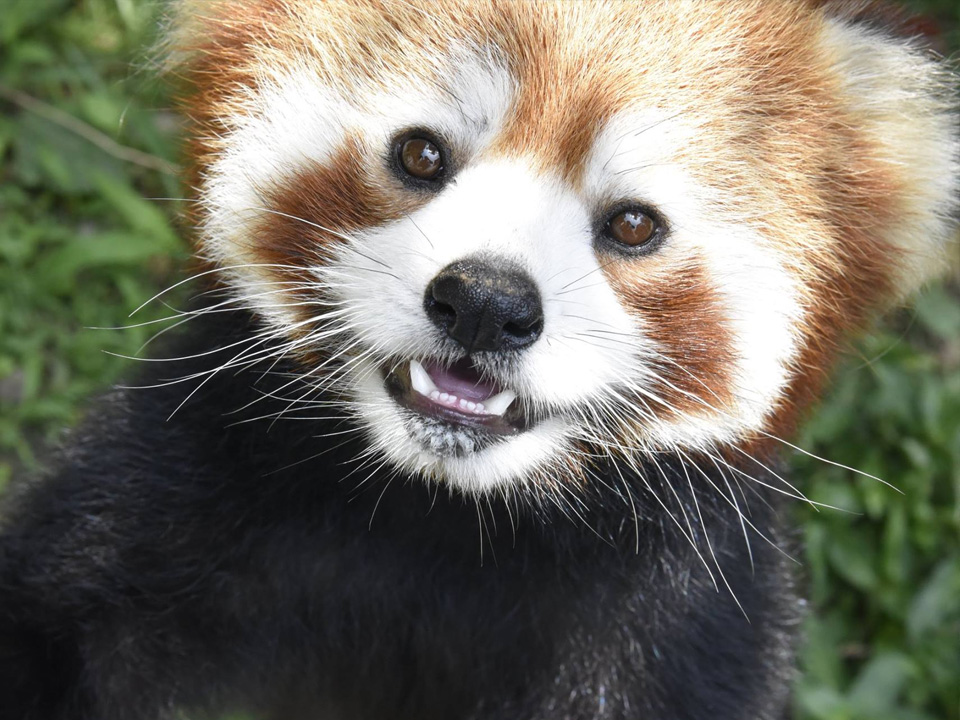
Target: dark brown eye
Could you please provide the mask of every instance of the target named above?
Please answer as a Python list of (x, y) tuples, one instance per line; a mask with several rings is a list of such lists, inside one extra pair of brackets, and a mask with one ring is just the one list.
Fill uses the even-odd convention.
[(398, 149), (398, 157), (400, 165), (405, 172), (414, 178), (425, 181), (433, 181), (439, 179), (444, 170), (443, 155), (437, 144), (427, 138), (414, 136), (401, 142)]
[(608, 222), (608, 231), (611, 237), (618, 242), (633, 248), (641, 247), (651, 241), (655, 236), (658, 226), (655, 220), (640, 209), (628, 209), (617, 214)]

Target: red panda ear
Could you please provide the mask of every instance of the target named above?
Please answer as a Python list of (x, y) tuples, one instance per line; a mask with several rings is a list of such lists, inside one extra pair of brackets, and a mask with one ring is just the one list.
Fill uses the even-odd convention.
[(858, 130), (866, 137), (887, 174), (895, 180), (885, 201), (894, 210), (897, 221), (891, 224), (884, 238), (901, 259), (893, 285), (902, 297), (944, 267), (948, 252), (956, 252), (958, 209), (960, 202), (960, 116), (957, 103), (958, 75), (929, 49), (922, 35), (903, 34), (911, 28), (901, 17), (869, 12), (875, 4), (843, 2), (824, 5), (826, 20), (821, 38), (838, 81), (841, 98)]

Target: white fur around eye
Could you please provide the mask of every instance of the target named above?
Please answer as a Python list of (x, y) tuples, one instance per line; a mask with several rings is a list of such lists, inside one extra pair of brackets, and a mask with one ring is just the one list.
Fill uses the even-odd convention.
[[(381, 164), (393, 137), (405, 128), (420, 127), (431, 129), (453, 145), (462, 156), (469, 156), (481, 149), (497, 133), (516, 93), (513, 80), (493, 50), (457, 45), (431, 63), (436, 76), (398, 77), (394, 86), (361, 89), (322, 84), (320, 71), (305, 60), (299, 67), (262, 74), (255, 89), (234, 100), (231, 113), (224, 120), (227, 128), (215, 144), (222, 150), (204, 175), (203, 199), (207, 215), (201, 233), (201, 252), (224, 267), (238, 268), (230, 273), (234, 285), (242, 292), (269, 281), (269, 272), (257, 267), (251, 230), (267, 211), (264, 192), (302, 169), (327, 162), (348, 139), (359, 141), (370, 163)], [(292, 322), (277, 302), (252, 301), (253, 308), (276, 323)]]
[[(644, 201), (659, 209), (672, 229), (663, 255), (664, 263), (675, 262), (679, 268), (687, 258), (706, 265), (711, 285), (718, 294), (734, 340), (733, 355), (736, 359), (733, 406), (721, 407), (704, 391), (702, 412), (688, 412), (678, 420), (652, 422), (652, 435), (655, 445), (708, 446), (737, 439), (749, 431), (760, 429), (782, 398), (797, 345), (801, 312), (795, 280), (777, 251), (746, 221), (735, 223), (715, 211), (717, 192), (697, 181), (683, 164), (692, 160), (684, 151), (698, 131), (667, 111), (624, 113), (613, 118), (598, 136), (587, 166), (585, 185), (600, 205), (604, 198)], [(702, 378), (705, 387), (711, 379)]]

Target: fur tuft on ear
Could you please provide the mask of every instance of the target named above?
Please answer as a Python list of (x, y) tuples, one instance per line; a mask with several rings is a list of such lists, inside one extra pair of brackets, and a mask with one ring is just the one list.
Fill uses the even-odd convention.
[(930, 50), (924, 37), (900, 13), (885, 12), (878, 3), (854, 2), (833, 2), (823, 5), (827, 18), (821, 38), (831, 63), (838, 76), (844, 101), (877, 151), (877, 159), (887, 167), (896, 184), (889, 199), (899, 221), (888, 228), (886, 239), (901, 259), (893, 285), (901, 298), (944, 269), (949, 255), (957, 252), (958, 211), (960, 207), (960, 113), (958, 109), (958, 77), (954, 68)]

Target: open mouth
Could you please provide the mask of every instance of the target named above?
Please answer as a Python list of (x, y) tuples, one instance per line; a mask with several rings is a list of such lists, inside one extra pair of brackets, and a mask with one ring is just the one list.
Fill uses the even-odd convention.
[(474, 439), (474, 444), (484, 436), (489, 437), (515, 435), (527, 429), (530, 423), (520, 407), (516, 392), (483, 375), (468, 357), (449, 364), (426, 360), (422, 362), (414, 360), (393, 363), (393, 368), (385, 377), (386, 388), (395, 401), (432, 425), (440, 423), (452, 432), (464, 432)]

